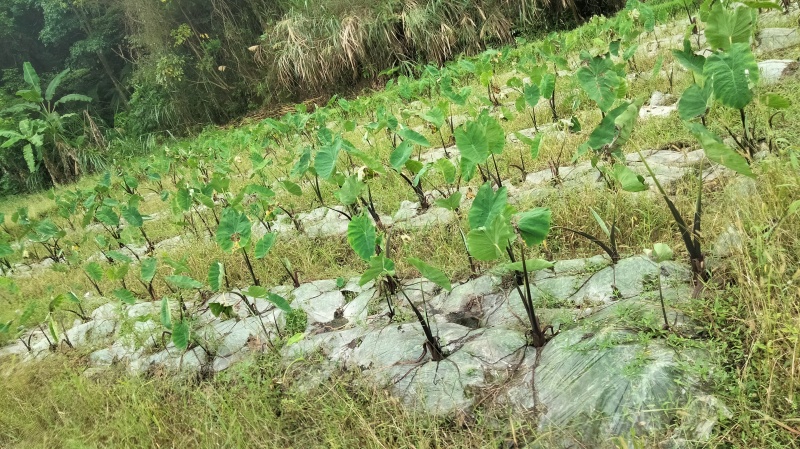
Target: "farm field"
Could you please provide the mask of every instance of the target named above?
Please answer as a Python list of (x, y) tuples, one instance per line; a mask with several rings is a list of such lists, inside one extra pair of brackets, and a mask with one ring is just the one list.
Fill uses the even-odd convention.
[[(382, 89), (321, 104), (300, 103), (280, 117), (249, 119), (184, 139), (166, 139), (153, 154), (118, 162), (110, 169), (43, 192), (0, 198), (0, 402), (0, 447), (504, 447), (664, 447), (800, 447), (800, 191), (799, 102), (800, 12), (796, 4), (710, 2), (694, 9), (679, 2), (631, 2), (612, 18), (597, 16), (577, 28), (420, 69), (420, 77), (394, 77)], [(33, 68), (24, 66), (30, 92), (46, 95)]]

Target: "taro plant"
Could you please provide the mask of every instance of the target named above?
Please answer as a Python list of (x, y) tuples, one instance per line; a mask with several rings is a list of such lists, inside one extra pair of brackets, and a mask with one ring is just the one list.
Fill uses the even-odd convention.
[(662, 275), (662, 263), (673, 258), (673, 251), (667, 244), (661, 243), (656, 243), (651, 250), (647, 250), (646, 252), (654, 263), (658, 266), (658, 271), (656, 275), (658, 290), (659, 288), (659, 298), (662, 314), (664, 321), (664, 330), (669, 330), (670, 328), (665, 306), (661, 279)]
[[(505, 132), (497, 120), (490, 116), (487, 110), (483, 110), (475, 120), (466, 123), (457, 129), (455, 133), (457, 147), (461, 155), (460, 167), (463, 178), (468, 181), (474, 176), (476, 169), (480, 172), (482, 178), (485, 182), (490, 180), (499, 187), (502, 187), (502, 181), (496, 159), (502, 152), (506, 142)], [(492, 166), (488, 165), (491, 159)]]
[[(442, 361), (447, 355), (434, 335), (427, 312), (427, 306), (423, 300), (422, 310), (408, 297), (396, 275), (394, 262), (389, 256), (389, 246), (388, 239), (384, 240), (379, 237), (375, 226), (368, 216), (362, 214), (352, 219), (348, 226), (347, 236), (348, 242), (356, 254), (370, 265), (360, 278), (359, 284), (364, 285), (371, 281), (377, 280), (382, 286), (381, 290), (387, 302), (391, 318), (394, 313), (390, 297), (400, 294), (406, 299), (421, 327), (426, 338), (426, 342), (424, 346), (425, 353), (430, 353), (432, 361)], [(416, 268), (425, 278), (448, 291), (452, 288), (449, 280), (442, 271), (416, 258), (409, 258), (408, 262)]]
[[(545, 345), (548, 339), (546, 332), (547, 328), (543, 328), (535, 312), (529, 274), (534, 271), (552, 267), (552, 263), (544, 260), (527, 258), (526, 249), (541, 244), (549, 233), (551, 221), (551, 211), (545, 208), (536, 208), (519, 214), (508, 203), (507, 189), (502, 187), (496, 191), (492, 188), (491, 184), (487, 182), (480, 187), (468, 215), (470, 230), (467, 236), (468, 250), (474, 258), (481, 261), (492, 261), (507, 257), (509, 262), (504, 266), (515, 273), (515, 287), (524, 306), (530, 327), (530, 344), (537, 348)], [(512, 225), (512, 217), (516, 218), (516, 223)], [(518, 235), (523, 242), (518, 242)]]

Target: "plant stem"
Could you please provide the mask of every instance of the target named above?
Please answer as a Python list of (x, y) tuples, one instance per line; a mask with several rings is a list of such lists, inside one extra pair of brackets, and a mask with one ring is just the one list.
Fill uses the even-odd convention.
[(254, 283), (254, 285), (259, 286), (260, 286), (260, 283), (254, 272), (254, 270), (247, 253), (246, 249), (243, 246), (241, 249), (247, 266)]

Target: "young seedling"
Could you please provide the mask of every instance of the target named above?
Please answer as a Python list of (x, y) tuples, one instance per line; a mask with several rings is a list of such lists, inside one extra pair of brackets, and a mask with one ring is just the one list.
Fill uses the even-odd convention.
[[(537, 259), (526, 259), (526, 248), (542, 244), (550, 230), (551, 214), (549, 209), (537, 208), (516, 215), (517, 221), (516, 226), (512, 225), (511, 218), (516, 212), (513, 207), (507, 204), (507, 189), (502, 187), (495, 192), (489, 183), (485, 183), (480, 188), (474, 200), (468, 216), (471, 230), (466, 237), (469, 251), (475, 259), (483, 261), (492, 261), (508, 256), (510, 262), (505, 267), (515, 273), (515, 286), (525, 309), (530, 327), (531, 345), (538, 348), (544, 346), (548, 339), (546, 332), (547, 328), (542, 328), (535, 311), (529, 276), (531, 271), (552, 267), (552, 263)], [(519, 248), (520, 261), (518, 262), (515, 253), (515, 247)], [(522, 239), (522, 244), (517, 244), (517, 233)]]
[(658, 265), (657, 282), (659, 290), (659, 297), (664, 323), (664, 330), (669, 330), (670, 328), (663, 297), (663, 290), (661, 281), (662, 263), (669, 260), (672, 260), (673, 256), (673, 252), (669, 246), (663, 243), (656, 243), (651, 251), (649, 251), (649, 255), (652, 261)]

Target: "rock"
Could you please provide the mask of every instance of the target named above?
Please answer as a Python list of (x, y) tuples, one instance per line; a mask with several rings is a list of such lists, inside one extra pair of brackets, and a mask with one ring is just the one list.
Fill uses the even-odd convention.
[(112, 337), (116, 330), (116, 321), (110, 320), (94, 320), (72, 327), (64, 334), (74, 348), (91, 347), (95, 347), (104, 343)]
[(784, 77), (796, 72), (798, 68), (798, 61), (794, 60), (766, 60), (758, 63), (761, 82), (768, 85), (776, 83)]
[(109, 320), (117, 320), (120, 316), (117, 304), (111, 303), (107, 303), (100, 306), (91, 313), (91, 319), (96, 321)]
[[(615, 330), (611, 328), (589, 334), (579, 328), (563, 332), (550, 341), (544, 348), (534, 374), (536, 391), (535, 400), (546, 410), (539, 420), (539, 428), (544, 431), (551, 429), (569, 429), (569, 434), (583, 445), (596, 447), (616, 435), (631, 440), (631, 435), (648, 435), (662, 432), (671, 425), (675, 411), (686, 405), (696, 393), (696, 381), (683, 368), (704, 357), (700, 350), (684, 350), (679, 353), (657, 340), (648, 342), (646, 346), (639, 343), (635, 333)], [(693, 432), (692, 438), (699, 438), (703, 436)]]
[(653, 107), (661, 107), (673, 105), (676, 101), (675, 97), (670, 94), (666, 94), (659, 91), (654, 91), (651, 96), (649, 101), (649, 105)]
[(424, 229), (433, 226), (446, 224), (456, 220), (456, 216), (453, 211), (437, 206), (432, 206), (423, 213), (420, 214), (419, 203), (404, 202), (405, 204), (401, 205), (401, 209), (397, 213), (392, 219), (395, 227), (402, 230), (413, 229)]
[(796, 28), (763, 28), (758, 34), (757, 40), (759, 44), (758, 47), (758, 51), (762, 53), (779, 50), (800, 45), (800, 34)]
[(713, 254), (715, 258), (720, 258), (729, 257), (738, 254), (742, 254), (745, 249), (744, 242), (741, 234), (733, 225), (729, 225), (726, 229), (717, 239), (713, 247)]
[(642, 106), (639, 111), (639, 119), (646, 120), (655, 117), (667, 117), (673, 113), (677, 111), (677, 105), (661, 106)]
[(295, 289), (295, 299), (292, 304), (294, 308), (301, 308), (307, 313), (309, 325), (329, 322), (335, 319), (336, 312), (341, 310), (345, 303), (344, 295), (339, 291), (333, 291), (320, 294), (316, 296), (298, 296)]

